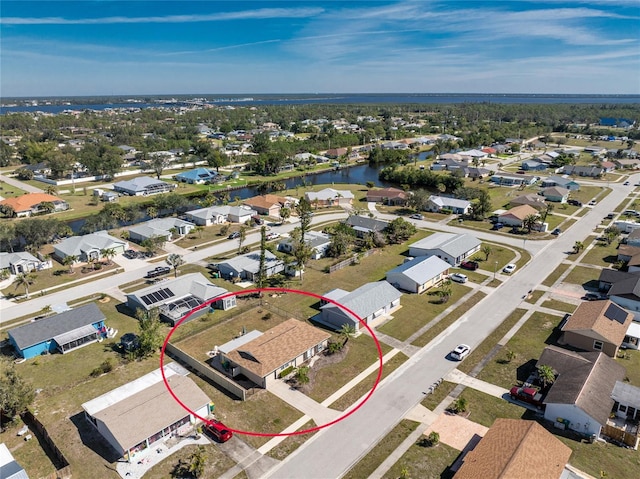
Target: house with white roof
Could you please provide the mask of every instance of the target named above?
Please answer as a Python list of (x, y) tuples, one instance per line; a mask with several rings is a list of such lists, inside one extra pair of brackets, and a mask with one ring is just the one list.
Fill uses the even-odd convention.
[(190, 221), (197, 225), (204, 226), (209, 226), (215, 224), (222, 224), (229, 222), (243, 224), (250, 220), (252, 216), (258, 215), (257, 211), (249, 207), (241, 205), (241, 206), (222, 205), (220, 206), (215, 206), (193, 210), (186, 212), (186, 218)]
[(436, 256), (423, 256), (414, 258), (391, 270), (386, 273), (386, 280), (397, 289), (419, 294), (437, 285), (448, 276), (450, 265), (446, 262)]
[(132, 241), (141, 242), (154, 237), (161, 237), (170, 242), (174, 237), (174, 235), (179, 236), (187, 235), (196, 225), (190, 222), (185, 221), (178, 218), (169, 217), (165, 218), (156, 218), (129, 228), (129, 236)]
[(54, 244), (54, 256), (61, 261), (68, 256), (75, 256), (79, 262), (86, 262), (90, 260), (98, 260), (103, 258), (102, 251), (112, 249), (118, 254), (122, 253), (129, 247), (129, 243), (125, 240), (113, 237), (105, 231), (100, 231), (82, 236), (74, 236), (64, 239), (60, 243)]
[(462, 262), (480, 250), (481, 246), (481, 241), (474, 237), (468, 234), (436, 233), (409, 245), (409, 255), (414, 257), (421, 256), (436, 256), (453, 266), (457, 266)]
[(138, 177), (131, 180), (126, 180), (114, 183), (113, 186), (115, 191), (131, 196), (146, 196), (156, 194), (169, 192), (175, 189), (178, 185), (169, 183), (149, 177), (144, 176), (142, 177)]
[(15, 459), (7, 447), (4, 443), (0, 443), (0, 477), (3, 479), (29, 479), (29, 478), (26, 472)]
[(208, 302), (211, 308), (226, 310), (236, 306), (236, 296), (231, 296), (217, 301), (214, 299), (225, 294), (229, 291), (216, 285), (199, 273), (192, 273), (161, 282), (134, 292), (127, 295), (127, 306), (133, 311), (140, 309), (147, 311), (158, 307), (161, 319), (174, 326), (185, 316), (193, 310), (197, 310), (186, 321), (190, 321), (206, 313), (208, 309), (202, 306)]
[[(320, 316), (318, 321), (336, 330), (341, 329), (344, 324), (352, 326), (358, 332), (360, 328), (359, 318), (368, 325), (374, 325), (379, 323), (400, 307), (400, 298), (403, 294), (386, 281), (368, 283), (351, 292), (340, 289), (334, 289), (323, 296)], [(335, 301), (334, 303), (325, 300)]]
[(12, 253), (4, 252), (0, 252), (0, 271), (7, 270), (14, 275), (52, 268), (52, 260), (41, 261), (29, 252), (18, 252)]
[[(327, 234), (311, 230), (305, 233), (305, 243), (311, 248), (312, 252), (311, 259), (319, 259), (325, 256), (327, 250), (331, 244), (331, 237)], [(289, 236), (278, 243), (278, 251), (280, 251), (291, 254), (293, 251), (293, 240)]]
[[(223, 262), (210, 264), (209, 267), (220, 273), (223, 278), (231, 280), (242, 280), (253, 281), (257, 280), (258, 275), (260, 268), (260, 251), (254, 251), (228, 260)], [(265, 275), (267, 278), (284, 271), (284, 262), (268, 250), (265, 250)]]
[[(115, 451), (127, 461), (132, 462), (138, 453), (172, 437), (184, 436), (193, 431), (194, 425), (198, 420), (194, 414), (184, 409), (187, 408), (201, 418), (207, 418), (212, 410), (210, 400), (204, 392), (187, 376), (189, 372), (173, 367), (173, 363), (164, 367), (164, 377), (171, 393), (163, 380), (162, 370), (158, 369), (82, 404), (86, 419)], [(171, 392), (183, 403), (184, 407), (175, 400)]]
[(353, 203), (354, 195), (348, 190), (336, 190), (332, 188), (326, 188), (317, 192), (306, 192), (305, 195), (306, 199), (314, 206), (351, 206)]
[(471, 202), (466, 200), (448, 197), (434, 195), (430, 195), (425, 210), (435, 212), (439, 212), (443, 210), (449, 210), (455, 214), (468, 214), (471, 207)]

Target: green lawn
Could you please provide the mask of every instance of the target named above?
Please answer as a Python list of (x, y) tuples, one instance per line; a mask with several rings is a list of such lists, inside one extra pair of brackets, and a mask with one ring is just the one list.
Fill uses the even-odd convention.
[(536, 290), (529, 294), (526, 299), (526, 302), (533, 304), (535, 304), (542, 296), (545, 292), (546, 291)]
[[(499, 352), (483, 369), (477, 378), (508, 389), (518, 382), (524, 380), (544, 349), (549, 344), (556, 344), (560, 332), (556, 329), (562, 317), (535, 312)], [(507, 358), (506, 351), (512, 351), (516, 355), (510, 362)]]
[(439, 334), (452, 324), (476, 304), (484, 298), (487, 295), (479, 290), (468, 300), (439, 321), (439, 322), (425, 332), (412, 342), (413, 345), (421, 347), (425, 346)]
[(598, 268), (592, 268), (581, 266), (575, 266), (569, 274), (565, 279), (565, 282), (580, 285), (589, 285), (590, 282), (592, 285), (597, 286), (597, 281), (601, 270)]
[(577, 307), (577, 305), (561, 301), (554, 299), (550, 299), (543, 302), (541, 306), (544, 307), (560, 311), (567, 313), (573, 313)]
[(430, 410), (434, 410), (453, 390), (458, 384), (450, 382), (444, 380), (435, 390), (432, 394), (427, 395), (425, 399), (420, 403), (425, 407)]
[(519, 419), (523, 417), (527, 409), (500, 398), (495, 397), (471, 388), (466, 388), (459, 397), (467, 400), (468, 404), (467, 411), (469, 414), (468, 419), (490, 428), (496, 418), (506, 418)]
[(568, 264), (560, 264), (542, 283), (542, 285), (549, 287), (553, 286), (560, 277), (569, 269), (570, 265)]
[(408, 471), (408, 477), (412, 478), (429, 479), (449, 479), (453, 477), (453, 473), (448, 469), (453, 463), (461, 452), (443, 443), (439, 443), (436, 447), (424, 447), (418, 443), (412, 445), (394, 465), (384, 474), (383, 479), (396, 479), (400, 477), (404, 468)]
[(416, 422), (407, 420), (402, 420), (399, 424), (390, 431), (385, 437), (343, 477), (347, 479), (367, 479), (375, 470), (420, 424)]
[(586, 253), (581, 262), (585, 264), (589, 264), (604, 267), (609, 267), (617, 262), (618, 247), (618, 243), (615, 241), (608, 245), (604, 242), (600, 241), (595, 241), (593, 247)]
[(626, 350), (616, 358), (617, 362), (626, 368), (626, 376), (631, 384), (635, 386), (640, 387), (640, 351), (636, 350)]

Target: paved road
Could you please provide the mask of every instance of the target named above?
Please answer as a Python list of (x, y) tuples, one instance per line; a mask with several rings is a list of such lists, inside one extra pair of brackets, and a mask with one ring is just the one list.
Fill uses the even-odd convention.
[(22, 182), (10, 177), (4, 175), (0, 175), (0, 180), (5, 182), (6, 184), (16, 188), (22, 191), (26, 191), (30, 193), (43, 193), (44, 190)]
[[(475, 347), (495, 329), (521, 302), (528, 291), (533, 289), (555, 270), (577, 240), (581, 241), (591, 233), (605, 215), (614, 209), (631, 192), (631, 188), (614, 184), (613, 192), (602, 200), (566, 232), (555, 240), (547, 242), (532, 261), (491, 293), (435, 339), (383, 381), (377, 391), (363, 407), (343, 421), (318, 433), (264, 477), (281, 479), (314, 478), (322, 479), (342, 477), (360, 459), (415, 406), (424, 398), (424, 392), (428, 386), (454, 369), (457, 364), (446, 359), (448, 353), (459, 343), (463, 342)], [(638, 180), (638, 175), (630, 180), (634, 183)]]

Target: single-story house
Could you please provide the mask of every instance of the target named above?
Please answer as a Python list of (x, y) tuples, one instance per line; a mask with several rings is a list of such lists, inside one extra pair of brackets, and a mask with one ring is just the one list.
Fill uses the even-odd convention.
[(636, 246), (636, 247), (640, 246), (640, 229), (636, 229), (632, 231), (631, 231), (627, 237), (626, 240), (626, 244), (630, 246)]
[(640, 277), (637, 272), (624, 272), (616, 269), (610, 268), (603, 268), (600, 273), (598, 280), (599, 283), (598, 288), (601, 291), (609, 291), (612, 285), (618, 282), (629, 279), (639, 279)]
[(541, 161), (538, 161), (534, 159), (529, 159), (531, 160), (526, 160), (521, 163), (521, 169), (525, 171), (543, 171), (547, 169), (547, 164)]
[(30, 479), (24, 469), (15, 459), (7, 447), (4, 443), (0, 443), (0, 477), (4, 479)]
[(169, 241), (174, 240), (174, 235), (179, 236), (187, 235), (196, 225), (190, 222), (182, 220), (178, 218), (170, 217), (164, 218), (156, 218), (134, 226), (129, 227), (129, 236), (131, 240), (140, 243), (148, 239), (155, 237), (161, 237)]
[(640, 159), (633, 159), (629, 158), (631, 159), (618, 159), (614, 160), (615, 163), (617, 167), (625, 169), (636, 169), (640, 168)]
[(355, 231), (357, 238), (362, 238), (371, 233), (381, 233), (389, 226), (389, 222), (364, 216), (356, 215), (351, 215), (343, 222)]
[(490, 181), (497, 184), (501, 186), (519, 186), (524, 185), (526, 186), (534, 184), (537, 180), (537, 177), (529, 175), (515, 174), (511, 174), (507, 173), (497, 172), (490, 177)]
[(214, 171), (209, 169), (200, 167), (189, 171), (179, 173), (174, 176), (174, 180), (185, 183), (194, 184), (208, 184), (216, 182), (220, 179), (220, 175)]
[[(5, 199), (0, 202), (0, 207), (10, 207), (16, 217), (28, 217), (34, 215), (69, 210), (69, 204), (65, 201), (55, 196), (44, 193), (28, 193), (20, 196)], [(53, 205), (50, 211), (44, 204)]]
[(113, 249), (116, 254), (123, 253), (129, 246), (128, 241), (111, 236), (105, 231), (99, 231), (97, 232), (81, 236), (74, 236), (66, 238), (59, 243), (54, 244), (54, 256), (62, 261), (68, 256), (75, 256), (79, 262), (88, 262), (90, 259), (97, 260), (103, 258), (102, 251)]
[(569, 197), (570, 193), (568, 189), (560, 187), (555, 186), (553, 187), (546, 188), (542, 191), (542, 195), (546, 198), (547, 201), (553, 202), (566, 203)]
[[(124, 459), (131, 463), (139, 452), (152, 447), (159, 442), (175, 436), (184, 436), (191, 432), (197, 419), (192, 413), (186, 411), (174, 398), (165, 385), (161, 370), (157, 369), (135, 380), (110, 391), (82, 405), (87, 420), (118, 453)], [(164, 375), (171, 390), (190, 411), (194, 411), (200, 417), (208, 417), (213, 408), (209, 398), (190, 378), (186, 377), (187, 372), (179, 373), (170, 364), (164, 367)]]
[(613, 413), (618, 417), (626, 419), (628, 421), (637, 421), (640, 417), (640, 388), (626, 382), (617, 381), (612, 392), (611, 396), (614, 401)]
[(539, 212), (534, 208), (527, 204), (514, 207), (499, 215), (498, 220), (505, 225), (511, 226), (522, 227), (524, 219), (531, 215), (539, 216)]
[(85, 305), (17, 327), (8, 331), (9, 341), (19, 355), (26, 359), (39, 355), (58, 351), (64, 354), (80, 347), (97, 341), (101, 337), (106, 337), (105, 317), (95, 303), (90, 303)]
[(445, 155), (441, 155), (438, 160), (431, 164), (430, 169), (434, 171), (445, 171), (456, 172), (465, 168), (469, 166), (468, 160), (449, 158), (443, 158)]
[[(305, 233), (305, 243), (311, 248), (312, 252), (311, 259), (319, 259), (325, 256), (327, 250), (331, 244), (331, 237), (324, 233), (311, 230)], [(287, 253), (292, 253), (293, 249), (293, 241), (289, 236), (278, 243), (278, 250)]]
[(401, 206), (405, 205), (408, 199), (408, 193), (401, 189), (390, 187), (391, 188), (373, 189), (367, 191), (366, 198), (367, 202), (372, 202), (381, 203), (394, 206)]
[(528, 193), (530, 194), (521, 195), (509, 201), (509, 207), (514, 207), (524, 205), (528, 205), (534, 208), (539, 211), (546, 207), (546, 201), (544, 196), (532, 193)]
[(146, 196), (156, 194), (169, 192), (175, 189), (177, 185), (169, 183), (146, 176), (142, 176), (130, 180), (126, 180), (114, 183), (113, 185), (114, 191), (131, 196)]
[(633, 315), (609, 300), (602, 301), (590, 301), (581, 303), (575, 311), (568, 319), (562, 328), (563, 335), (560, 342), (585, 351), (600, 351), (615, 359), (619, 348), (622, 344), (629, 326), (633, 319)]
[(276, 195), (268, 194), (266, 195), (256, 196), (243, 201), (243, 204), (258, 212), (258, 214), (265, 215), (276, 218), (280, 217), (280, 209), (284, 207), (291, 207), (293, 203), (286, 198)]
[(602, 126), (614, 127), (625, 128), (629, 128), (635, 124), (635, 120), (621, 118), (607, 117), (603, 117), (599, 119), (599, 125)]
[(326, 349), (330, 334), (320, 329), (298, 320), (291, 318), (264, 332), (255, 331), (235, 339), (219, 348), (223, 364), (228, 363), (228, 370), (233, 377), (244, 376), (262, 388), (268, 388), (271, 383), (279, 379), (279, 374), (287, 368), (300, 366), (317, 354)]
[(569, 178), (565, 178), (560, 176), (550, 176), (542, 181), (541, 185), (543, 188), (556, 186), (561, 187), (567, 189), (571, 191), (576, 191), (580, 189), (580, 185), (575, 181)]
[(453, 476), (454, 479), (505, 479), (522, 477), (524, 471), (531, 471), (535, 477), (547, 479), (558, 479), (571, 477), (563, 475), (567, 463), (572, 453), (571, 449), (542, 426), (535, 421), (517, 419), (497, 418), (484, 436), (471, 451), (467, 452), (462, 459), (462, 465)]
[[(625, 244), (620, 244), (618, 248), (617, 255), (617, 260), (625, 262), (630, 263), (634, 257), (637, 257), (640, 253), (640, 246)], [(629, 270), (631, 272), (633, 271), (630, 267)], [(631, 232), (636, 231), (635, 229)]]
[(452, 266), (456, 266), (480, 250), (481, 246), (481, 241), (469, 234), (462, 234), (444, 233), (438, 232), (409, 245), (409, 256), (436, 256)]
[(224, 205), (220, 206), (215, 206), (193, 210), (186, 212), (186, 218), (194, 224), (202, 226), (209, 226), (215, 224), (222, 224), (228, 222), (243, 224), (250, 220), (252, 216), (258, 215), (258, 212), (246, 206), (239, 206)]
[(605, 173), (613, 172), (616, 168), (616, 164), (613, 162), (607, 161), (603, 161), (599, 164), (603, 169)]
[(640, 323), (634, 320), (630, 323), (624, 338), (623, 341), (622, 346), (627, 349), (632, 349), (636, 350), (640, 349)]
[(608, 292), (609, 299), (626, 310), (633, 312), (635, 317), (640, 319), (640, 275), (636, 275), (617, 281), (612, 284)]
[(230, 309), (236, 306), (236, 296), (231, 296), (218, 301), (214, 299), (225, 294), (229, 291), (208, 281), (201, 273), (191, 273), (161, 282), (134, 292), (127, 295), (127, 306), (133, 311), (140, 309), (147, 311), (158, 307), (161, 319), (174, 326), (186, 315), (195, 308), (201, 308), (189, 317), (189, 321), (205, 314), (208, 309), (201, 306), (210, 301), (210, 309), (214, 308), (225, 310)]
[(8, 270), (11, 274), (16, 275), (33, 271), (39, 271), (52, 268), (52, 260), (41, 261), (28, 252), (18, 252), (12, 253), (4, 252), (0, 252), (0, 271), (4, 270)]
[(599, 437), (602, 426), (606, 424), (614, 404), (611, 394), (617, 381), (622, 381), (626, 374), (625, 368), (602, 352), (574, 352), (554, 346), (546, 346), (536, 364), (536, 368), (545, 365), (551, 367), (557, 376), (543, 401), (545, 407), (544, 418), (554, 423), (557, 427), (570, 429), (588, 437)]
[(305, 195), (306, 199), (314, 206), (351, 206), (353, 203), (354, 195), (348, 190), (336, 190), (332, 188), (326, 188), (316, 192), (306, 192)]
[(595, 166), (583, 166), (569, 165), (565, 165), (562, 169), (563, 174), (580, 176), (585, 177), (599, 178), (605, 173), (604, 168)]
[(332, 159), (339, 158), (339, 157), (347, 155), (349, 149), (345, 148), (332, 148), (334, 149), (330, 149), (325, 152), (325, 156), (326, 156)]
[(324, 298), (335, 301), (347, 310), (343, 309), (334, 303), (326, 302), (321, 308), (320, 322), (338, 331), (345, 324), (352, 326), (357, 332), (360, 328), (360, 321), (346, 310), (354, 313), (368, 325), (378, 323), (397, 309), (400, 305), (400, 298), (403, 294), (386, 281), (367, 283), (351, 292), (340, 289), (335, 289), (325, 294)]
[(428, 211), (439, 212), (443, 210), (449, 210), (456, 214), (468, 214), (471, 208), (471, 202), (466, 200), (434, 195), (431, 195), (428, 199), (427, 204), (425, 209)]
[(470, 166), (472, 167), (467, 167), (463, 168), (464, 172), (464, 176), (474, 179), (481, 179), (489, 176), (492, 172), (491, 170), (484, 168)]
[[(257, 281), (260, 265), (260, 251), (255, 251), (218, 263), (209, 265), (209, 267), (219, 272), (224, 279), (235, 280)], [(284, 271), (284, 262), (267, 249), (265, 252), (265, 275), (267, 278)]]
[(397, 289), (419, 294), (439, 284), (442, 280), (446, 278), (449, 272), (450, 264), (435, 256), (423, 256), (414, 258), (391, 270), (386, 273), (386, 280)]
[(489, 154), (481, 150), (475, 149), (470, 149), (472, 150), (458, 151), (457, 155), (458, 154), (464, 157), (479, 159), (488, 158)]

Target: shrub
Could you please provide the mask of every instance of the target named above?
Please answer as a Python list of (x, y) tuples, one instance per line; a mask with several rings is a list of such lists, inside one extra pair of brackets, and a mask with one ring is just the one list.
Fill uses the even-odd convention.
[(102, 375), (100, 374), (105, 374), (113, 370), (113, 363), (111, 359), (107, 358), (106, 360), (102, 362), (99, 366), (93, 369), (90, 374), (91, 377), (96, 377)]
[(279, 378), (282, 378), (286, 376), (291, 373), (294, 369), (294, 366), (289, 366), (283, 370), (278, 374)]

